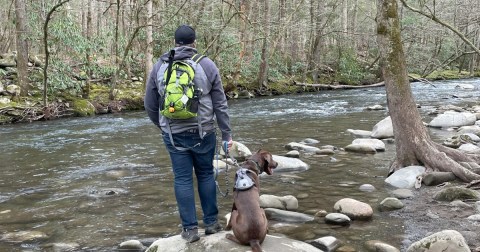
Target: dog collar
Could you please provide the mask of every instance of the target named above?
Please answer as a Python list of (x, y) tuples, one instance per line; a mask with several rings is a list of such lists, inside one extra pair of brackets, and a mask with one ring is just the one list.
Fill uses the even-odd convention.
[(254, 186), (255, 184), (253, 180), (246, 174), (249, 173), (253, 173), (253, 172), (247, 169), (242, 168), (236, 171), (236, 180), (234, 188), (238, 190), (247, 190)]

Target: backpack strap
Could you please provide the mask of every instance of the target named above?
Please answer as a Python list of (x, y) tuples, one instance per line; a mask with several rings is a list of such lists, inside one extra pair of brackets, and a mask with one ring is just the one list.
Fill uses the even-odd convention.
[(199, 54), (194, 54), (192, 58), (192, 62), (193, 61), (198, 64), (202, 59), (206, 57), (205, 55)]

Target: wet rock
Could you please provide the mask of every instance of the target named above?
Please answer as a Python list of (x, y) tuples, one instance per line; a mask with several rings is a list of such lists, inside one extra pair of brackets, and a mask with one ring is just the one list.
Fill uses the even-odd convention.
[(392, 194), (395, 198), (402, 199), (413, 198), (414, 196), (412, 191), (408, 189), (397, 189), (393, 191), (392, 190)]
[(410, 166), (399, 169), (384, 180), (386, 183), (397, 188), (413, 188), (417, 179), (417, 176), (422, 174), (426, 171), (425, 167), (421, 166)]
[(379, 122), (373, 127), (372, 132), (370, 137), (380, 139), (386, 138), (390, 138), (394, 137), (393, 131), (393, 127), (391, 119), (391, 117), (389, 116)]
[(354, 220), (357, 219), (363, 220), (367, 220), (371, 218), (373, 214), (373, 210), (369, 204), (353, 199), (349, 198), (345, 198), (340, 200), (335, 203), (334, 208), (336, 211), (346, 215), (352, 219)]
[(326, 252), (333, 252), (339, 245), (340, 247), (340, 241), (336, 238), (332, 236), (326, 236), (314, 240), (310, 242), (309, 243), (319, 249)]
[(441, 128), (458, 127), (470, 125), (474, 125), (476, 120), (476, 118), (475, 114), (468, 112), (464, 112), (446, 111), (445, 113), (441, 114), (434, 118), (432, 120), (428, 125), (431, 127)]
[(466, 152), (476, 154), (480, 153), (480, 147), (474, 144), (468, 143), (464, 144), (462, 144), (458, 149)]
[(385, 144), (383, 141), (376, 139), (356, 139), (352, 141), (352, 144), (355, 144), (369, 146), (373, 147), (376, 151), (385, 151)]
[(50, 243), (43, 246), (41, 247), (44, 249), (43, 251), (57, 252), (74, 251), (78, 250), (80, 247), (81, 246), (77, 243), (74, 242), (70, 243)]
[(306, 222), (313, 221), (314, 217), (310, 215), (305, 214), (296, 212), (283, 210), (272, 208), (266, 208), (265, 210), (264, 208), (266, 216), (270, 220), (274, 220), (286, 222)]
[(294, 196), (290, 195), (283, 196), (281, 197), (273, 195), (264, 194), (260, 196), (260, 207), (265, 208), (275, 208), (285, 210), (297, 210), (298, 208), (298, 201)]
[(354, 136), (354, 137), (361, 138), (370, 138), (370, 136), (372, 133), (371, 131), (361, 130), (347, 129), (347, 132)]
[(300, 156), (300, 152), (296, 150), (292, 150), (285, 154), (286, 157), (297, 158), (301, 157)]
[(322, 155), (331, 155), (335, 154), (335, 151), (331, 149), (321, 149), (317, 151), (316, 150), (315, 154)]
[(385, 110), (386, 108), (381, 105), (377, 104), (377, 105), (370, 106), (365, 109), (368, 110), (375, 110), (373, 111), (380, 110)]
[(435, 200), (444, 201), (464, 200), (471, 199), (476, 199), (476, 200), (480, 199), (480, 193), (474, 190), (468, 189), (469, 188), (457, 187), (449, 187), (443, 189), (435, 194), (434, 197)]
[(310, 138), (305, 138), (307, 139), (302, 140), (301, 143), (313, 145), (314, 144), (318, 144), (319, 142), (318, 140)]
[[(222, 231), (208, 236), (201, 235), (201, 239), (199, 241), (192, 243), (187, 243), (178, 235), (166, 238), (161, 238), (154, 242), (145, 252), (167, 252), (190, 251), (198, 251), (221, 252), (227, 251), (232, 252), (243, 252), (250, 249), (248, 247), (238, 244), (225, 238), (226, 233), (234, 234), (231, 232)], [(299, 252), (321, 252), (321, 250), (307, 243), (285, 237), (275, 236), (267, 234), (265, 241), (261, 244), (263, 251)]]
[(466, 218), (469, 220), (480, 222), (480, 214), (474, 214), (476, 215), (472, 215)]
[(407, 252), (443, 251), (446, 252), (470, 252), (469, 246), (466, 242), (464, 237), (457, 231), (453, 230), (446, 230), (439, 232), (435, 233), (418, 241), (413, 243), (407, 250)]
[(351, 220), (347, 215), (339, 213), (330, 213), (325, 216), (325, 222), (328, 224), (333, 224), (337, 225), (346, 226), (350, 225), (351, 221)]
[(400, 252), (400, 250), (384, 242), (377, 240), (370, 240), (365, 243), (365, 248), (366, 246), (367, 251), (374, 252)]
[(346, 151), (359, 153), (372, 154), (376, 153), (376, 149), (374, 147), (365, 145), (355, 144), (349, 144), (351, 145), (347, 145), (345, 148)]
[(374, 186), (370, 184), (364, 184), (360, 186), (359, 189), (361, 191), (368, 192), (372, 192), (376, 190)]
[(126, 252), (143, 252), (145, 249), (146, 248), (140, 241), (136, 240), (131, 240), (123, 242), (119, 245), (119, 251)]
[(400, 200), (396, 198), (388, 197), (381, 201), (379, 209), (382, 211), (390, 211), (400, 209), (404, 207), (404, 205)]
[(277, 162), (278, 164), (277, 168), (273, 171), (277, 172), (298, 171), (303, 171), (308, 169), (308, 165), (300, 159), (281, 156), (276, 155), (272, 155), (273, 160)]
[(292, 142), (288, 144), (284, 147), (288, 150), (294, 150), (307, 152), (314, 153), (320, 149), (317, 147), (312, 146), (300, 143)]

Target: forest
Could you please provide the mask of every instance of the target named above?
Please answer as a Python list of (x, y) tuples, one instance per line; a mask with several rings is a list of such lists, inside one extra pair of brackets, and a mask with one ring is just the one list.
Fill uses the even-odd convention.
[[(198, 51), (215, 61), (221, 72), (224, 86), (230, 98), (241, 90), (251, 90), (257, 95), (297, 92), (306, 89), (295, 84), (363, 85), (381, 82), (380, 55), (376, 39), (376, 4), (368, 0), (281, 0), (275, 1), (221, 0), (215, 1), (191, 0), (0, 0), (0, 42), (0, 122), (8, 122), (55, 118), (70, 114), (86, 115), (141, 108), (145, 80), (156, 59), (173, 47), (173, 32), (180, 24), (189, 24), (196, 29)], [(400, 0), (398, 5), (402, 39), (409, 77), (416, 80), (472, 77), (478, 75), (480, 48), (480, 7), (477, 0)]]

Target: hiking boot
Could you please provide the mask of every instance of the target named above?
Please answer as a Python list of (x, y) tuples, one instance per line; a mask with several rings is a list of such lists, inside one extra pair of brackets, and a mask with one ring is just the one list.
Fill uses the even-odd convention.
[(217, 222), (213, 224), (205, 227), (205, 235), (215, 234), (216, 233), (223, 230), (222, 226)]
[(191, 229), (182, 229), (181, 237), (187, 241), (187, 242), (192, 243), (198, 241), (200, 238), (198, 234), (198, 228), (195, 228)]

